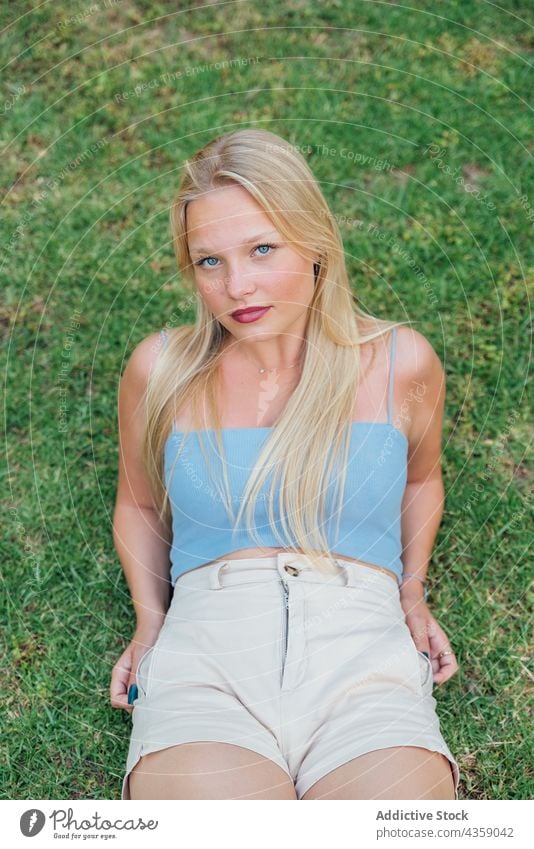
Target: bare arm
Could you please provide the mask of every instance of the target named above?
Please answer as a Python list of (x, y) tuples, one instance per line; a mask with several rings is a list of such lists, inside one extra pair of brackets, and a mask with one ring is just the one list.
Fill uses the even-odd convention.
[(120, 382), (118, 410), (119, 424), (119, 465), (118, 484), (113, 524), (113, 539), (129, 588), (137, 620), (137, 628), (146, 633), (159, 631), (170, 603), (169, 551), (171, 542), (171, 530), (160, 522), (153, 504), (141, 459), (141, 443), (145, 421), (144, 399), (149, 376), (159, 351), (160, 343), (158, 334), (152, 334), (141, 342), (132, 353)]
[(170, 539), (167, 529), (159, 522), (157, 514), (153, 509), (120, 503), (115, 508), (113, 528), (114, 543), (122, 565), (130, 592), (136, 615), (137, 627), (145, 632), (159, 632), (169, 606), (170, 599), (169, 570), (169, 557)]
[[(445, 376), (441, 362), (429, 343), (420, 333), (408, 331), (403, 340), (405, 354), (404, 361), (410, 364), (411, 375), (403, 380), (405, 396), (410, 399), (410, 412), (408, 464), (407, 484), (403, 500), (401, 521), (403, 550), (402, 558), (404, 571), (414, 573), (425, 580), (434, 542), (442, 519), (444, 504), (444, 493), (441, 464), (441, 448), (444, 404), (445, 398)], [(423, 598), (423, 586), (416, 578), (405, 579), (401, 591), (401, 597), (415, 599)]]
[(130, 712), (134, 709), (128, 702), (128, 693), (131, 685), (136, 683), (136, 673), (140, 659), (156, 641), (169, 606), (171, 591), (169, 553), (171, 541), (171, 529), (163, 526), (154, 507), (141, 458), (142, 440), (145, 421), (145, 395), (149, 377), (161, 346), (159, 334), (153, 334), (141, 342), (132, 353), (120, 382), (118, 407), (119, 425), (119, 466), (118, 485), (113, 522), (113, 539), (129, 588), (137, 619), (134, 635), (113, 668), (110, 686), (111, 707), (122, 708)]
[[(404, 391), (411, 400), (410, 408), (411, 419), (408, 431), (409, 444), (407, 485), (403, 499), (401, 524), (403, 551), (402, 555), (403, 571), (413, 573), (425, 579), (434, 543), (442, 518), (444, 506), (444, 489), (442, 480), (441, 453), (443, 417), (445, 394), (445, 374), (440, 360), (426, 339), (416, 331), (407, 331), (403, 336), (404, 355), (403, 360), (410, 374), (403, 374)], [(417, 648), (429, 656), (432, 666), (434, 683), (442, 684), (458, 671), (458, 664), (446, 634), (428, 608), (423, 597), (423, 588), (420, 581), (412, 577), (404, 580), (400, 590), (401, 605), (406, 616), (406, 622)]]

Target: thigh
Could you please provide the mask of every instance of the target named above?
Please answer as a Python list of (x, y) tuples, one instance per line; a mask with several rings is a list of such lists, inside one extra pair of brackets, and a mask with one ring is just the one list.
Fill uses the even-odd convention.
[(454, 783), (450, 763), (444, 755), (421, 747), (402, 746), (381, 749), (364, 754), (333, 770), (315, 783), (301, 798), (305, 800), (330, 799), (356, 800), (361, 799), (430, 799), (455, 800)]
[(284, 770), (272, 761), (249, 749), (232, 744), (196, 741), (166, 748), (143, 756), (130, 773), (130, 799), (297, 799), (293, 782)]

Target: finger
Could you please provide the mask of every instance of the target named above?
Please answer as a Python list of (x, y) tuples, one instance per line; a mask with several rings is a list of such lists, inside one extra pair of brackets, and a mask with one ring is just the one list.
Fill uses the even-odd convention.
[(428, 634), (426, 621), (422, 619), (411, 617), (408, 623), (412, 639), (418, 651), (423, 652), (429, 658), (431, 649)]
[(448, 680), (453, 677), (457, 670), (457, 666), (453, 664), (448, 664), (440, 667), (439, 671), (434, 674), (434, 682), (438, 685), (445, 683)]
[(438, 654), (443, 651), (454, 651), (449, 639), (442, 629), (438, 626), (434, 632), (429, 634), (433, 654), (437, 657)]
[[(439, 669), (436, 673), (435, 678), (436, 683), (443, 683), (451, 678), (459, 669), (456, 657), (454, 654), (450, 654), (437, 658), (439, 665)], [(449, 650), (448, 648), (443, 650)]]
[(119, 659), (118, 663), (113, 667), (110, 684), (110, 702), (116, 706), (120, 706), (123, 701), (127, 702), (127, 693), (128, 685), (131, 675), (131, 661), (124, 662)]
[[(431, 656), (435, 672), (434, 680), (437, 685), (443, 683), (455, 674), (458, 670), (458, 663), (452, 647), (447, 636), (436, 620), (432, 634), (430, 632)], [(446, 654), (440, 657), (441, 652), (453, 652), (452, 654)]]
[(127, 700), (129, 705), (133, 705), (134, 701), (138, 698), (138, 687), (135, 681), (129, 685), (128, 690)]
[(128, 704), (126, 695), (123, 696), (116, 699), (112, 700), (111, 705), (114, 708), (120, 708), (124, 710), (130, 715), (133, 711), (133, 707)]
[(123, 686), (120, 692), (115, 692), (111, 699), (112, 706), (125, 709), (129, 713), (131, 713), (133, 709), (133, 703), (138, 696), (138, 688), (134, 677), (126, 690), (125, 686)]

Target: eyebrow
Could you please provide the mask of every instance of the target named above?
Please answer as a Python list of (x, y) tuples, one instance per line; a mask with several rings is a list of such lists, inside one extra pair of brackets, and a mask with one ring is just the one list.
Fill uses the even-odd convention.
[[(267, 237), (278, 237), (277, 231), (269, 231), (263, 233), (257, 234), (249, 238), (238, 244), (238, 246), (243, 246)], [(208, 253), (213, 250), (212, 248), (199, 246), (194, 247), (189, 249), (191, 255), (198, 253)]]

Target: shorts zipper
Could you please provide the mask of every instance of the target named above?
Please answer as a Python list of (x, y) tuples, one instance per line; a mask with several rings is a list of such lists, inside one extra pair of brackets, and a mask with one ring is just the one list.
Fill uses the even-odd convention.
[(288, 618), (289, 612), (288, 589), (286, 583), (282, 580), (281, 580), (283, 595), (283, 620), (282, 643), (282, 654), (281, 673), (283, 679), (285, 663), (287, 654), (288, 638)]

